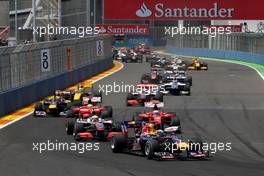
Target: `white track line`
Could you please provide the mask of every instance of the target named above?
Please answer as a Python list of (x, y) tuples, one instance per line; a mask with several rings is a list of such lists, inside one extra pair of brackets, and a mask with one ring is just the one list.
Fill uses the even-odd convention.
[[(9, 122), (6, 124), (2, 126), (0, 126), (0, 130), (18, 121), (23, 119), (23, 118), (27, 117), (32, 114), (33, 114), (34, 111), (31, 112), (20, 117), (14, 120)], [(115, 70), (115, 71), (108, 74), (104, 76), (99, 78), (92, 82), (93, 83), (97, 82), (115, 73), (121, 70), (122, 68), (123, 70), (124, 65), (125, 64), (121, 63), (120, 62), (121, 66), (118, 70)]]
[(0, 126), (0, 130), (20, 120), (21, 120), (26, 117), (34, 113), (32, 112), (34, 111), (31, 112), (20, 117), (14, 120), (9, 122), (6, 124), (2, 126)]

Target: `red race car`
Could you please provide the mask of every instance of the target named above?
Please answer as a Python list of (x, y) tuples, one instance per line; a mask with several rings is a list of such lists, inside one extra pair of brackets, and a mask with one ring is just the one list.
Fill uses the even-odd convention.
[(142, 54), (150, 54), (150, 48), (148, 47), (144, 44), (140, 44), (135, 48), (135, 52)]
[[(112, 137), (113, 134), (119, 134), (118, 132), (122, 131), (121, 130), (121, 125), (118, 124), (120, 123), (113, 123), (113, 119), (105, 117), (101, 115), (101, 116), (97, 115), (95, 111), (91, 114), (88, 114), (86, 111), (84, 114), (80, 114), (78, 118), (74, 119), (73, 118), (68, 120), (67, 126), (66, 130), (68, 135), (73, 135), (74, 139), (78, 141), (80, 140), (87, 139), (95, 139), (100, 140), (102, 141)], [(80, 112), (83, 110), (81, 108)]]
[(78, 107), (79, 106), (72, 107), (71, 109), (67, 114), (66, 130), (67, 134), (72, 134), (74, 129), (74, 125), (77, 118), (87, 119), (88, 118), (93, 115), (96, 115), (102, 119), (111, 118), (112, 118), (113, 112), (112, 107), (110, 106), (103, 106), (99, 103), (95, 104), (95, 103), (93, 104), (90, 102), (89, 101), (87, 105), (85, 101), (84, 101), (82, 106)]
[(155, 107), (154, 110), (150, 111), (151, 112), (136, 113), (134, 117), (133, 116), (133, 120), (137, 121), (154, 122), (159, 128), (164, 129), (165, 127), (174, 126), (179, 126), (180, 128), (180, 119), (175, 115), (177, 114), (173, 112), (169, 112), (167, 113), (160, 110), (159, 111), (157, 107)]

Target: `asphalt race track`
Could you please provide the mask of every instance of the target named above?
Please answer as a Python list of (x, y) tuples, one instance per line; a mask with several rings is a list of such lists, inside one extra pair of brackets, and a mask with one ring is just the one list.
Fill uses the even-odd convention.
[[(67, 136), (65, 130), (64, 119), (54, 118), (35, 118), (31, 116), (1, 130), (0, 135), (0, 176), (50, 176), (54, 175), (59, 176), (71, 176), (84, 175), (109, 176), (113, 175), (118, 176), (160, 176), (185, 175), (192, 176), (196, 175), (205, 176), (210, 176), (214, 175), (225, 176), (245, 175), (256, 176), (264, 175), (264, 135), (263, 131), (264, 117), (264, 83), (260, 76), (253, 70), (244, 66), (220, 62), (208, 61), (209, 65), (209, 71), (193, 71), (189, 73), (193, 76), (192, 94), (190, 97), (184, 96), (166, 96), (165, 101), (166, 109), (176, 111), (181, 119), (184, 136), (193, 137), (198, 136), (210, 142), (232, 142), (232, 151), (217, 152), (210, 161), (154, 161), (138, 156), (126, 154), (113, 154), (110, 149), (109, 143), (105, 142), (100, 143), (100, 151), (88, 151), (83, 154), (79, 154), (75, 151), (46, 151), (41, 154), (33, 150), (33, 142), (59, 141), (68, 143), (75, 142), (72, 136)], [(137, 84), (140, 80), (140, 76), (147, 70), (151, 70), (147, 63), (139, 64), (130, 63), (125, 65), (124, 69), (96, 83), (98, 85), (111, 84), (115, 81), (121, 83)], [(104, 97), (104, 101), (113, 106), (115, 118), (120, 120), (128, 117), (134, 111), (138, 111), (137, 108), (126, 108), (125, 101), (126, 94), (117, 94), (113, 93)]]

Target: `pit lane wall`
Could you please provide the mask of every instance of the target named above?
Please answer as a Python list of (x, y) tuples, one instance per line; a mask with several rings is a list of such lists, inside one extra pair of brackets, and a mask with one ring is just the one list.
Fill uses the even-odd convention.
[[(23, 45), (15, 47), (10, 47), (0, 48), (0, 95), (0, 117), (39, 100), (46, 96), (53, 94), (55, 90), (67, 88), (71, 85), (78, 83), (113, 67), (113, 63), (111, 55), (111, 50), (112, 36), (92, 36), (92, 37), (73, 39), (60, 41), (46, 42), (34, 44)], [(50, 67), (50, 71), (42, 71), (42, 67), (41, 52), (48, 49), (49, 51)], [(102, 52), (98, 53), (98, 41), (102, 41)]]
[(209, 37), (205, 35), (179, 35), (172, 37), (167, 37), (167, 42), (166, 51), (170, 53), (181, 55), (202, 57), (215, 58), (230, 60), (236, 60), (264, 65), (264, 34), (244, 33), (234, 33), (229, 35), (219, 35), (215, 37)]

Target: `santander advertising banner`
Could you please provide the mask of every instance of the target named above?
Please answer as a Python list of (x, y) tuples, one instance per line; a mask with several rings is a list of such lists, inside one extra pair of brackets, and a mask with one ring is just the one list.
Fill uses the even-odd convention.
[(97, 27), (99, 27), (99, 33), (102, 34), (119, 35), (117, 34), (132, 35), (145, 35), (149, 34), (149, 25), (147, 24), (98, 24)]
[(104, 12), (106, 20), (215, 20), (257, 20), (264, 20), (264, 15), (262, 6), (263, 4), (263, 0), (105, 0), (105, 5)]

